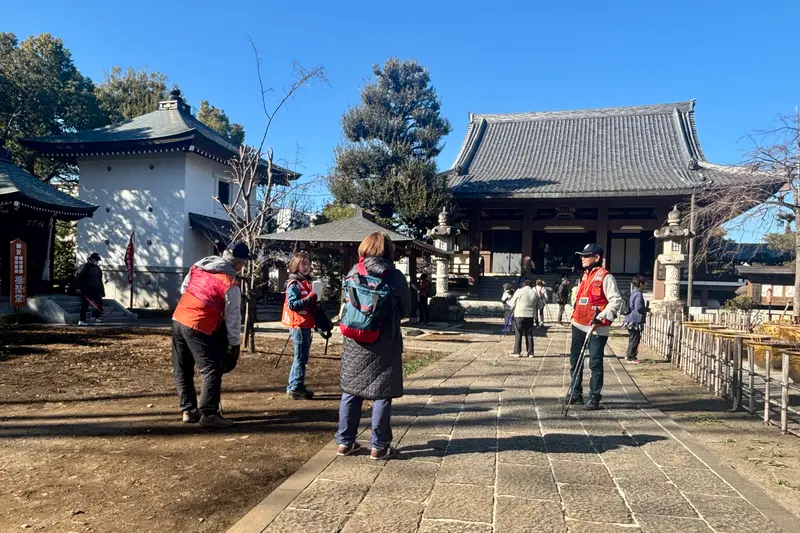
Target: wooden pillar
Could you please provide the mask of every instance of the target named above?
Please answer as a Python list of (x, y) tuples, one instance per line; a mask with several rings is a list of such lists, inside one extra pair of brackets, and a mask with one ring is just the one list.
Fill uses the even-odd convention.
[(598, 214), (596, 236), (596, 243), (603, 248), (604, 252), (603, 263), (604, 268), (607, 268), (607, 262), (610, 251), (608, 247), (608, 207), (602, 204), (598, 209)]
[(418, 300), (418, 293), (410, 287), (417, 282), (417, 264), (418, 252), (411, 250), (408, 259), (409, 263), (408, 268), (409, 281), (410, 301), (409, 319), (417, 316)]
[(522, 236), (521, 251), (522, 257), (532, 257), (533, 249), (533, 219), (534, 213), (532, 204), (526, 204), (523, 211), (522, 230)]
[(480, 280), (479, 272), (479, 263), (481, 244), (481, 236), (480, 205), (475, 205), (469, 208), (469, 276), (476, 288)]

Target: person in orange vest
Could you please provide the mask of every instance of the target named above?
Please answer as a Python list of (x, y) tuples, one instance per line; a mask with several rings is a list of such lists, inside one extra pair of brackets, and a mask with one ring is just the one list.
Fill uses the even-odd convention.
[(287, 395), (294, 400), (309, 400), (313, 398), (313, 392), (307, 388), (305, 384), (306, 366), (310, 355), (311, 331), (315, 326), (314, 314), (317, 303), (317, 295), (313, 292), (310, 275), (312, 270), (312, 266), (309, 254), (305, 252), (297, 252), (293, 257), (288, 266), (289, 276), (286, 286), (286, 298), (284, 304), (282, 318), (282, 324), (290, 328), (294, 347), (294, 356), (287, 387)]
[[(609, 333), (609, 327), (615, 318), (623, 302), (615, 278), (602, 266), (603, 250), (598, 244), (587, 244), (582, 251), (576, 253), (580, 256), (584, 274), (577, 291), (572, 318), (572, 335), (570, 359), (570, 372), (572, 376), (579, 359), (583, 355), (581, 351), (588, 334), (592, 336), (589, 341), (589, 367), (591, 371), (589, 400), (585, 406), (586, 410), (600, 410), (601, 393), (603, 385), (603, 356)], [(583, 403), (582, 371), (573, 389), (570, 404)]]
[[(223, 252), (222, 257), (212, 256), (200, 260), (192, 266), (181, 287), (182, 296), (173, 315), (172, 332), (172, 365), (184, 423), (200, 423), (203, 427), (224, 428), (229, 427), (234, 423), (222, 417), (219, 411), (223, 365), (223, 354), (220, 349), (218, 340), (214, 334), (224, 322), (227, 329), (228, 354), (236, 358), (240, 349), (241, 310), (241, 291), (236, 276), (244, 267), (250, 258), (249, 249), (245, 243), (236, 243)], [(199, 410), (193, 379), (195, 364), (202, 378), (202, 391), (199, 404)]]

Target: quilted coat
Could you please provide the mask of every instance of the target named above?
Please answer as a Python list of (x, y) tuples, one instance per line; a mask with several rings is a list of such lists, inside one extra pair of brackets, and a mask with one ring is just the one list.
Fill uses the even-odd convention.
[[(342, 391), (352, 395), (374, 400), (395, 398), (403, 395), (402, 355), (403, 343), (400, 325), (402, 318), (407, 316), (410, 308), (410, 299), (408, 285), (404, 275), (396, 269), (391, 262), (382, 258), (371, 257), (364, 260), (365, 267), (371, 275), (382, 276), (393, 292), (391, 317), (384, 326), (377, 341), (372, 344), (359, 343), (347, 337), (343, 338), (340, 384)], [(349, 275), (353, 275), (357, 272), (355, 266)]]

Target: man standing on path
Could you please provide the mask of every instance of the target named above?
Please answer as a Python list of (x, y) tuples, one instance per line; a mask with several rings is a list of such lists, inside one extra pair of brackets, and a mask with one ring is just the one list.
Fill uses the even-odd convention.
[(569, 281), (568, 277), (564, 275), (561, 282), (558, 287), (557, 292), (557, 302), (559, 306), (558, 317), (558, 325), (563, 326), (563, 317), (567, 303), (568, 303), (570, 294)]
[(539, 303), (537, 294), (531, 286), (530, 280), (523, 280), (521, 288), (516, 291), (509, 302), (509, 306), (514, 317), (515, 326), (514, 330), (515, 336), (515, 340), (514, 349), (510, 355), (513, 357), (521, 357), (521, 352), (522, 339), (524, 336), (528, 357), (533, 357), (534, 351), (533, 331), (534, 317), (537, 312)]
[(642, 291), (645, 284), (645, 280), (642, 276), (638, 275), (632, 279), (632, 290), (629, 299), (629, 307), (630, 311), (624, 318), (623, 325), (629, 330), (629, 339), (626, 357), (626, 361), (632, 363), (638, 363), (638, 353), (641, 334), (644, 324), (646, 309)]
[[(87, 262), (81, 266), (76, 274), (74, 285), (75, 291), (81, 299), (79, 319), (78, 326), (86, 326), (96, 321), (102, 321), (103, 299), (105, 295), (102, 270), (99, 265), (101, 258), (99, 254), (95, 252), (90, 255)], [(87, 312), (91, 304), (92, 310), (92, 320), (87, 320)]]
[[(223, 356), (218, 339), (214, 336), (224, 319), (227, 330), (227, 354), (236, 359), (240, 348), (241, 314), (241, 292), (236, 276), (244, 267), (249, 259), (249, 247), (243, 243), (238, 243), (223, 252), (222, 257), (210, 256), (202, 259), (192, 266), (181, 287), (182, 296), (173, 316), (172, 329), (172, 365), (184, 423), (200, 423), (203, 427), (226, 428), (234, 424), (219, 413), (221, 386), (223, 370)], [(202, 378), (202, 391), (199, 404), (199, 410), (193, 379), (195, 364)]]
[[(570, 359), (570, 372), (572, 376), (579, 359), (584, 355), (580, 352), (588, 334), (592, 336), (589, 342), (589, 367), (591, 371), (589, 400), (585, 407), (586, 411), (600, 409), (601, 392), (603, 385), (603, 356), (609, 333), (609, 328), (623, 303), (615, 279), (602, 265), (603, 250), (598, 244), (587, 244), (583, 250), (577, 253), (581, 258), (584, 274), (573, 303), (574, 309), (572, 319), (572, 335)], [(577, 382), (572, 392), (571, 404), (582, 403), (582, 373), (576, 378)]]

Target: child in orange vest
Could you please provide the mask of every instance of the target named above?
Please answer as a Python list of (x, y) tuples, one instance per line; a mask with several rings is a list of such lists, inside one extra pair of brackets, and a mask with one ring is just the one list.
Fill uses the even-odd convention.
[(294, 346), (294, 358), (290, 372), (287, 393), (293, 400), (309, 399), (313, 398), (313, 392), (306, 387), (305, 382), (306, 366), (310, 355), (311, 331), (315, 327), (314, 318), (314, 313), (317, 303), (317, 296), (312, 290), (311, 280), (310, 276), (312, 268), (310, 257), (306, 252), (295, 253), (288, 266), (289, 276), (286, 287), (286, 298), (283, 309), (282, 324), (291, 328), (291, 333)]

